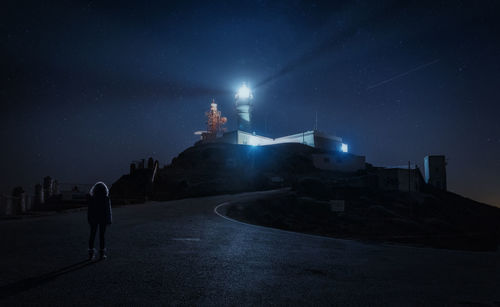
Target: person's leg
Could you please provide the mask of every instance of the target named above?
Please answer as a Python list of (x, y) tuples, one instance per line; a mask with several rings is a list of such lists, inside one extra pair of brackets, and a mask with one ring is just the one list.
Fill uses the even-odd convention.
[(90, 230), (89, 245), (88, 254), (89, 260), (94, 260), (95, 258), (95, 254), (94, 243), (97, 229), (97, 225), (95, 224), (91, 224), (90, 226)]
[(105, 249), (105, 236), (106, 224), (101, 224), (99, 225), (100, 243), (100, 247), (101, 251), (104, 251)]
[(89, 250), (92, 250), (94, 248), (94, 244), (97, 228), (97, 224), (91, 224), (90, 227), (90, 231), (89, 246)]
[(102, 259), (106, 259), (107, 257), (105, 247), (105, 236), (106, 224), (99, 224), (100, 243), (100, 258)]

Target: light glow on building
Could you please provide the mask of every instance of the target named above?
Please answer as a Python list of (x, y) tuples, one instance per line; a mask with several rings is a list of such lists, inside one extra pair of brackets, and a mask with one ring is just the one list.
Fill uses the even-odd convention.
[(246, 99), (250, 98), (251, 94), (251, 93), (250, 89), (245, 85), (247, 84), (244, 84), (239, 88), (238, 93), (238, 98), (242, 99)]
[(341, 151), (347, 153), (348, 151), (348, 145), (344, 143), (342, 143), (341, 147)]

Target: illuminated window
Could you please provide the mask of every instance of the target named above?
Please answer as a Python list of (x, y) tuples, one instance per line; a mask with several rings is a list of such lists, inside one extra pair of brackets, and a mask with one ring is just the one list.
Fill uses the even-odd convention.
[(342, 143), (341, 147), (341, 151), (347, 153), (348, 151), (348, 145), (343, 143)]

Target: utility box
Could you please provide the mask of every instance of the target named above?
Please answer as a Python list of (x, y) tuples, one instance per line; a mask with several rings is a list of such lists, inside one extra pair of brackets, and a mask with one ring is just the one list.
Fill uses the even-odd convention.
[(447, 190), (446, 173), (446, 160), (444, 155), (429, 155), (424, 158), (425, 178), (425, 182), (430, 185), (438, 189), (443, 190)]

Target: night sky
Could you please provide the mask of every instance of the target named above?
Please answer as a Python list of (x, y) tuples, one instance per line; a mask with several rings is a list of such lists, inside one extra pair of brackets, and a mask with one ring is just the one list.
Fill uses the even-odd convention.
[(352, 153), (365, 155), (369, 163), (381, 166), (405, 165), (409, 160), (423, 168), (424, 155), (443, 154), (448, 158), (448, 186), (450, 190), (477, 200), (500, 206), (500, 6), (497, 1), (416, 1), (405, 3), (401, 1), (230, 1), (180, 1), (176, 3), (83, 1), (47, 2), (2, 1), (0, 8), (1, 55), (0, 59), (1, 135), (1, 192), (8, 192), (15, 185), (23, 185), (28, 191), (47, 174), (65, 183), (92, 183), (100, 179), (110, 184), (127, 172), (131, 161), (152, 156), (165, 164), (198, 139), (192, 132), (205, 129), (205, 113), (213, 97), (228, 120), (228, 131), (236, 127), (233, 95), (242, 82), (247, 82), (255, 97), (254, 123), (256, 132), (275, 137), (314, 129), (316, 111), (319, 130), (342, 137)]

